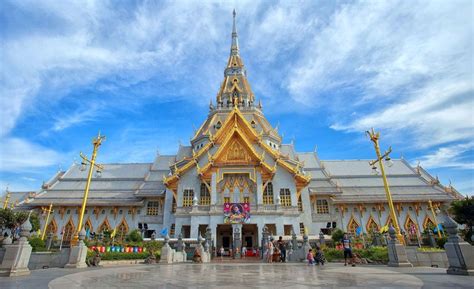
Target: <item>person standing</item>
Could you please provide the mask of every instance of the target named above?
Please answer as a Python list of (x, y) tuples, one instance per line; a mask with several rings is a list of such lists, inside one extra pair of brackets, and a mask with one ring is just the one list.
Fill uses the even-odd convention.
[(347, 259), (350, 258), (349, 264), (352, 264), (352, 267), (355, 267), (355, 264), (353, 260), (353, 256), (352, 252), (351, 241), (347, 233), (345, 233), (341, 242), (343, 246), (344, 254), (344, 258), (345, 262), (344, 266), (347, 266)]
[(313, 257), (312, 249), (309, 249), (308, 254), (307, 252), (307, 257), (306, 257), (308, 261), (308, 265), (315, 265), (314, 256)]
[(244, 247), (242, 247), (242, 252), (241, 250), (242, 254), (242, 257), (245, 258), (247, 253), (247, 249), (244, 245)]
[(268, 263), (272, 263), (273, 255), (274, 248), (272, 240), (270, 240), (267, 244), (267, 261)]
[(223, 257), (225, 252), (223, 245), (222, 247), (221, 245), (220, 252), (221, 261), (223, 261)]
[(286, 262), (286, 245), (284, 241), (282, 240), (282, 236), (280, 236), (278, 241), (277, 242), (278, 248), (280, 251), (280, 261), (282, 262)]

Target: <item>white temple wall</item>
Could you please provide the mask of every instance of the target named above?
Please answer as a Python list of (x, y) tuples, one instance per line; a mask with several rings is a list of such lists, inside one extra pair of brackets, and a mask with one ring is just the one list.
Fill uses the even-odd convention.
[(280, 189), (287, 188), (290, 190), (291, 194), (291, 205), (293, 206), (297, 206), (296, 188), (294, 178), (289, 172), (279, 166), (278, 166), (275, 174), (272, 180), (273, 187), (274, 191), (274, 203), (277, 204), (277, 199), (280, 194)]

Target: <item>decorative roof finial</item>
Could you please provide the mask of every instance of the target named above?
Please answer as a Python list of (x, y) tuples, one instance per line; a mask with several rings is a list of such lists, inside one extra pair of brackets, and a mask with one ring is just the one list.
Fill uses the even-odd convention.
[(237, 37), (236, 24), (236, 13), (234, 8), (233, 13), (233, 21), (232, 36), (231, 55), (239, 55), (238, 36)]

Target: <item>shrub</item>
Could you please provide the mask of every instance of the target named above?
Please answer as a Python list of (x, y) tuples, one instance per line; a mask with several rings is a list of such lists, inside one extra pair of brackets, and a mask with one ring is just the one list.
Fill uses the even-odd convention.
[(438, 238), (436, 241), (438, 248), (444, 249), (444, 246), (447, 241), (447, 237), (445, 236), (441, 237), (443, 238)]
[(136, 229), (132, 231), (127, 235), (126, 240), (129, 242), (142, 242), (143, 240), (140, 231), (137, 229)]
[(354, 252), (359, 254), (361, 257), (369, 259), (373, 261), (384, 262), (388, 262), (388, 251), (387, 247), (380, 247), (374, 246), (367, 249), (358, 249), (354, 250)]
[(332, 248), (325, 248), (327, 249), (323, 249), (324, 254), (328, 262), (331, 262), (335, 260), (340, 260), (344, 259), (343, 251)]
[(46, 251), (45, 241), (43, 240), (39, 237), (31, 237), (29, 240), (29, 242), (32, 247), (32, 251), (35, 252), (42, 251)]
[[(386, 247), (374, 247), (376, 246), (365, 249), (354, 249), (353, 252), (359, 254), (362, 258), (366, 258), (372, 260), (372, 261), (383, 262), (385, 263), (388, 262), (388, 251)], [(323, 251), (328, 262), (339, 260), (343, 260), (344, 258), (343, 250), (340, 250), (332, 248), (325, 248)]]
[(337, 229), (334, 231), (333, 232), (331, 237), (335, 244), (339, 243), (343, 237), (344, 233), (341, 229)]
[(107, 252), (102, 254), (102, 260), (128, 260), (143, 259), (148, 258), (149, 254), (148, 252), (136, 253), (125, 253), (111, 252)]
[(426, 247), (423, 247), (416, 249), (421, 252), (444, 252), (444, 250), (439, 248)]
[(148, 241), (143, 243), (143, 247), (146, 248), (147, 251), (160, 252), (163, 245), (163, 243), (158, 241)]

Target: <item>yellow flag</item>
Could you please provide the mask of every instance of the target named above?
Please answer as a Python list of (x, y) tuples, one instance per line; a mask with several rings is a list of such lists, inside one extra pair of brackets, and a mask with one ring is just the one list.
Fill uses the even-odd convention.
[(111, 234), (112, 239), (114, 237), (115, 237), (117, 229), (115, 227), (113, 231)]

